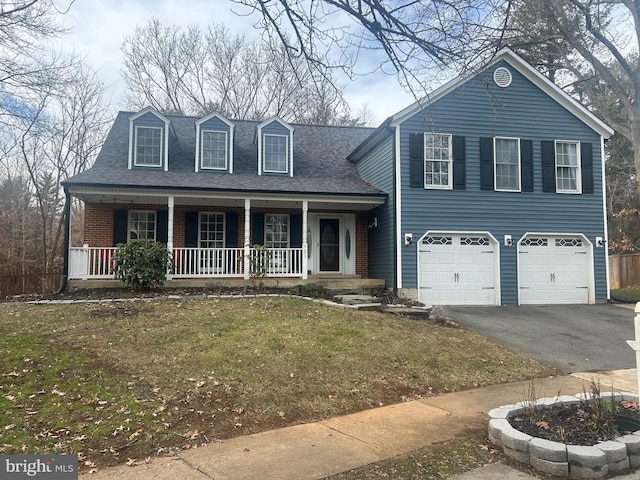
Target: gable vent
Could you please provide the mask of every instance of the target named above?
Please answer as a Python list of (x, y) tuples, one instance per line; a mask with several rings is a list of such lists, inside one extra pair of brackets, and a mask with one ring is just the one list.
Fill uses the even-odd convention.
[(498, 67), (494, 72), (493, 78), (495, 82), (499, 87), (504, 88), (508, 87), (512, 81), (512, 76), (510, 72), (507, 68), (503, 67)]

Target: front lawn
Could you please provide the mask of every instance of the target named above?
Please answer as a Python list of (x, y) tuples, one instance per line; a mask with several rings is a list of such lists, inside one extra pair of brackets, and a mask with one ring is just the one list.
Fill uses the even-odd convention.
[(297, 299), (266, 297), (252, 299), (55, 305), (3, 304), (0, 308), (0, 453), (78, 453), (83, 469), (111, 465), (226, 438), (321, 419), (421, 397), (492, 384), (515, 381), (554, 374), (552, 370), (498, 346), (469, 331), (381, 313), (355, 311)]

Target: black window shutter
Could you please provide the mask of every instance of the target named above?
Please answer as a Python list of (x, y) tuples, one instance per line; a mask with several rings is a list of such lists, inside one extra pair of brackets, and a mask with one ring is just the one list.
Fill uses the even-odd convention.
[(410, 136), (410, 188), (424, 188), (424, 134), (414, 134)]
[(290, 248), (302, 248), (302, 214), (291, 214), (290, 217)]
[(493, 138), (480, 138), (480, 146), (481, 190), (494, 190), (494, 170), (493, 147)]
[(198, 243), (199, 217), (198, 212), (185, 212), (185, 247), (190, 248), (198, 248)]
[(555, 152), (555, 145), (553, 141), (541, 141), (542, 156), (543, 178), (543, 192), (556, 192)]
[(465, 136), (453, 136), (452, 139), (453, 174), (453, 188), (464, 190), (466, 187), (466, 151)]
[(114, 210), (113, 215), (113, 246), (118, 246), (116, 245), (121, 244), (127, 243), (128, 235), (128, 210)]
[(592, 143), (581, 143), (580, 149), (581, 161), (582, 189), (582, 193), (587, 194), (594, 194), (593, 163)]
[(238, 212), (227, 212), (226, 215), (225, 248), (234, 248), (238, 247)]
[(264, 245), (264, 214), (253, 214), (252, 219), (252, 245)]
[(168, 211), (164, 210), (156, 211), (156, 229), (157, 227), (156, 236), (156, 241), (161, 242), (166, 244), (168, 241)]
[(524, 192), (534, 192), (533, 164), (533, 144), (531, 140), (520, 140), (521, 156), (521, 190)]

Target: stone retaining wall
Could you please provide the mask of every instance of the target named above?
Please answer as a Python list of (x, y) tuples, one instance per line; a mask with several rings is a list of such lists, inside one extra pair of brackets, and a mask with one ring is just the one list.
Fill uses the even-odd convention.
[[(550, 475), (577, 478), (600, 478), (626, 470), (640, 467), (640, 431), (591, 446), (575, 446), (533, 437), (514, 428), (509, 422), (509, 418), (523, 414), (525, 407), (532, 406), (537, 409), (548, 409), (556, 405), (566, 405), (579, 403), (590, 397), (582, 393), (575, 396), (562, 396), (540, 399), (534, 402), (519, 402), (515, 405), (506, 405), (489, 411), (489, 437), (491, 442), (501, 448), (506, 456), (530, 465), (539, 471)], [(615, 402), (623, 400), (638, 402), (638, 396), (630, 393), (611, 393), (600, 395)]]

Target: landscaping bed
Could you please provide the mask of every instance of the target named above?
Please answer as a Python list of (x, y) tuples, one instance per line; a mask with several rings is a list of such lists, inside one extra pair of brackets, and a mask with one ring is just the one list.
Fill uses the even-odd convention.
[(610, 474), (617, 474), (640, 466), (640, 437), (633, 431), (626, 431), (617, 428), (615, 414), (620, 413), (627, 417), (638, 418), (638, 395), (611, 392), (605, 395), (582, 394), (523, 401), (515, 405), (503, 406), (489, 411), (489, 439), (509, 458), (528, 465), (541, 472), (550, 475), (575, 478), (603, 478)]

